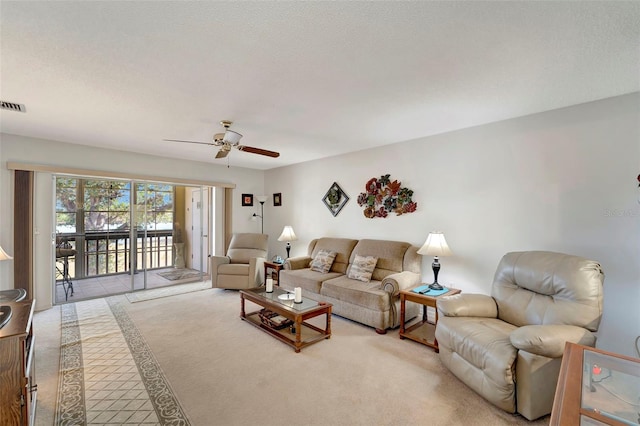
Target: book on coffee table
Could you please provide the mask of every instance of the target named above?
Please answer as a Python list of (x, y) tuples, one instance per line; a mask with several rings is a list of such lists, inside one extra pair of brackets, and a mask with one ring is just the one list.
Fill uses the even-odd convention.
[(278, 330), (289, 326), (293, 324), (293, 322), (285, 317), (265, 308), (258, 313), (262, 323), (268, 326)]

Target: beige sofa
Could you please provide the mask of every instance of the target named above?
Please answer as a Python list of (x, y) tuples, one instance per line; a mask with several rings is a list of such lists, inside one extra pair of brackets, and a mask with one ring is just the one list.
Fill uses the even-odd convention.
[(439, 317), (435, 334), (439, 345), (439, 356), (443, 364), (471, 388), (490, 402), (504, 410), (513, 413), (517, 412), (532, 421), (551, 412), (564, 346), (567, 341), (594, 347), (602, 312), (604, 276), (600, 265), (594, 261), (571, 255), (541, 251), (507, 253), (502, 259), (496, 271), (490, 296), (464, 293), (438, 299), (437, 306)]
[[(421, 256), (417, 254), (417, 248), (405, 242), (363, 239), (359, 240), (340, 238), (321, 238), (310, 241), (307, 256), (288, 259), (280, 273), (280, 287), (291, 291), (296, 287), (301, 287), (303, 296), (313, 300), (327, 302), (333, 305), (333, 313), (375, 328), (378, 333), (385, 333), (387, 329), (399, 326), (399, 291), (419, 284), (421, 279)], [(377, 262), (369, 283), (347, 277), (357, 255), (377, 257)], [(310, 265), (321, 250), (336, 252), (336, 257), (329, 271), (324, 273), (311, 270)], [(408, 303), (407, 319), (417, 315), (419, 307)]]

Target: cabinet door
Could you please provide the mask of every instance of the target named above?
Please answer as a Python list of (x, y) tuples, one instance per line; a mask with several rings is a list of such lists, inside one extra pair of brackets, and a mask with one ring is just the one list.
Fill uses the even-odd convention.
[(30, 332), (24, 342), (25, 354), (24, 358), (25, 362), (24, 378), (25, 376), (25, 387), (23, 391), (24, 404), (23, 407), (23, 424), (33, 425), (35, 420), (35, 413), (37, 389), (37, 385), (35, 382), (35, 354), (34, 350), (35, 346), (35, 336)]

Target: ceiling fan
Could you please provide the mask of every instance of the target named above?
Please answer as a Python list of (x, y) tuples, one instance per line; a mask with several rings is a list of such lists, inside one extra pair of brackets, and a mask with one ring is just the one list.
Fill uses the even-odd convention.
[(232, 123), (231, 121), (224, 120), (219, 123), (225, 128), (225, 133), (216, 133), (213, 137), (213, 142), (204, 142), (183, 140), (163, 139), (166, 141), (188, 143), (208, 145), (215, 146), (220, 148), (215, 157), (216, 159), (228, 157), (227, 156), (233, 147), (241, 151), (276, 158), (280, 155), (278, 152), (238, 144), (242, 136), (241, 134), (229, 129)]

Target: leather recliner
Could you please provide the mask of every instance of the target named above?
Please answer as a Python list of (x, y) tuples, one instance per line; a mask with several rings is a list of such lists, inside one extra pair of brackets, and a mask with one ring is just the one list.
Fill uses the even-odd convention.
[(212, 285), (213, 288), (237, 289), (247, 289), (260, 287), (264, 281), (264, 263), (267, 257), (268, 241), (268, 234), (244, 233), (237, 233), (232, 236), (227, 252), (227, 256), (211, 256), (210, 261), (211, 265)]
[(439, 318), (435, 334), (439, 347), (439, 359), (453, 374), (487, 400), (507, 412), (518, 413), (531, 421), (551, 412), (565, 342), (572, 342), (595, 347), (597, 330), (602, 316), (604, 274), (598, 262), (566, 254), (541, 251), (507, 253), (497, 267), (490, 296), (464, 293), (439, 299), (437, 303)]

